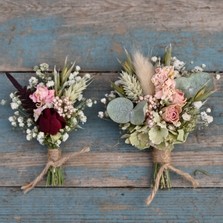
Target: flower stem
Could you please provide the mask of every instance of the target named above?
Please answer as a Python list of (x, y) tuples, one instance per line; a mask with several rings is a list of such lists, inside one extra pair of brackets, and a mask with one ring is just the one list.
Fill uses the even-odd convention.
[(47, 176), (47, 180), (46, 185), (49, 186), (59, 186), (63, 185), (64, 181), (64, 176), (63, 171), (61, 167), (51, 167), (48, 171)]
[[(160, 180), (159, 187), (161, 189), (170, 189), (171, 187), (171, 181), (169, 171), (167, 168), (163, 173)], [(154, 182), (155, 182), (157, 175), (162, 165), (163, 164), (157, 163), (155, 163), (154, 166)]]

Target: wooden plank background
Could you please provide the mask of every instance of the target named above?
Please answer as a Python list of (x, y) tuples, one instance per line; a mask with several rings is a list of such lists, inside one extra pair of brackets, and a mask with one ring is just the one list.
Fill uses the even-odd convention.
[[(66, 222), (107, 222), (154, 222), (223, 223), (223, 217), (223, 118), (223, 77), (221, 73), (221, 79), (216, 82), (217, 91), (207, 103), (206, 107), (211, 107), (214, 117), (214, 121), (209, 128), (194, 132), (185, 144), (177, 146), (173, 156), (173, 161), (176, 166), (192, 175), (195, 169), (206, 170), (208, 175), (199, 173), (194, 177), (200, 182), (200, 187), (194, 191), (190, 185), (176, 175), (172, 174), (173, 189), (169, 191), (160, 191), (150, 207), (146, 207), (144, 202), (150, 191), (152, 171), (152, 163), (150, 150), (139, 151), (132, 147), (125, 144), (120, 138), (120, 131), (114, 122), (99, 119), (97, 115), (98, 111), (104, 110), (103, 104), (99, 103), (87, 111), (88, 121), (84, 126), (84, 131), (80, 130), (72, 134), (67, 143), (63, 144), (64, 153), (76, 151), (83, 146), (91, 146), (91, 152), (72, 159), (65, 165), (66, 183), (62, 188), (45, 188), (43, 180), (36, 189), (24, 196), (19, 188), (22, 184), (29, 181), (41, 171), (46, 160), (46, 149), (35, 142), (29, 142), (25, 140), (25, 135), (18, 131), (13, 131), (7, 119), (11, 111), (8, 105), (0, 107), (0, 222), (4, 223), (19, 222), (44, 222), (49, 223)], [(25, 83), (31, 75), (31, 68), (38, 63), (47, 62), (51, 65), (62, 64), (66, 55), (77, 60), (84, 70), (91, 72), (94, 77), (94, 81), (90, 86), (86, 93), (98, 101), (110, 90), (110, 82), (117, 78), (120, 65), (115, 58), (124, 58), (123, 47), (130, 49), (142, 49), (145, 54), (160, 54), (165, 46), (171, 42), (174, 48), (175, 55), (184, 60), (190, 65), (190, 61), (194, 61), (193, 66), (205, 63), (215, 79), (215, 72), (223, 70), (222, 56), (223, 50), (223, 3), (219, 0), (194, 0), (152, 1), (140, 0), (114, 1), (66, 0), (62, 1), (56, 0), (35, 1), (31, 0), (6, 1), (0, 0), (0, 99), (7, 99), (10, 92), (14, 90), (4, 75), (4, 71), (13, 71), (13, 75), (21, 82)]]

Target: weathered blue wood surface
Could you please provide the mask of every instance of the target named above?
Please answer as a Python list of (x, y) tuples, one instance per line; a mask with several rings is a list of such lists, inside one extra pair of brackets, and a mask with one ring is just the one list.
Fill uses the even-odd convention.
[(112, 188), (102, 189), (91, 188), (43, 189), (38, 188), (28, 195), (24, 196), (17, 189), (3, 188), (0, 191), (0, 210), (1, 222), (20, 223), (78, 223), (82, 222), (93, 223), (121, 223), (125, 222), (132, 223), (146, 223), (150, 222), (161, 223), (222, 223), (223, 219), (223, 214), (222, 210), (223, 204), (223, 193), (222, 189), (199, 189), (195, 190), (181, 189), (174, 189), (170, 191), (160, 191), (150, 208), (145, 206), (144, 201), (150, 191), (149, 189), (129, 189), (125, 188), (121, 189)]
[[(120, 138), (121, 133), (115, 123), (99, 119), (97, 113), (105, 108), (100, 103), (87, 111), (88, 123), (84, 126), (84, 131), (80, 130), (72, 134), (69, 140), (63, 146), (64, 153), (78, 150), (83, 146), (90, 146), (92, 151), (79, 157), (71, 159), (65, 166), (66, 182), (63, 188), (44, 188), (44, 181), (40, 182), (39, 186), (27, 195), (23, 195), (19, 188), (22, 184), (31, 180), (42, 170), (46, 160), (46, 149), (35, 142), (26, 142), (25, 135), (18, 131), (13, 131), (7, 119), (11, 111), (8, 105), (0, 108), (0, 223), (35, 222), (51, 223), (86, 222), (142, 223), (146, 222), (191, 223), (223, 223), (223, 112), (223, 77), (221, 73), (221, 79), (216, 82), (217, 91), (207, 103), (205, 107), (210, 107), (214, 116), (214, 123), (208, 128), (193, 133), (185, 144), (177, 146), (173, 156), (173, 161), (176, 166), (192, 175), (195, 169), (206, 170), (209, 176), (200, 173), (195, 176), (201, 186), (195, 190), (191, 189), (189, 184), (174, 174), (171, 175), (174, 188), (170, 191), (160, 191), (150, 207), (146, 207), (144, 202), (150, 191), (152, 171), (152, 163), (150, 151), (139, 151), (125, 144)], [(112, 0), (66, 0), (62, 1), (58, 0), (0, 0), (0, 71), (16, 71), (15, 75), (18, 80), (25, 83), (31, 74), (18, 71), (30, 71), (33, 66), (42, 62), (61, 65), (67, 55), (81, 65), (83, 69), (93, 71), (94, 81), (88, 90), (87, 95), (99, 99), (110, 90), (110, 81), (117, 78), (117, 73), (111, 72), (119, 70), (120, 66), (116, 59), (124, 58), (123, 47), (129, 50), (139, 48), (147, 55), (156, 54), (160, 55), (167, 44), (172, 43), (174, 48), (174, 54), (186, 62), (190, 66), (206, 64), (209, 71), (223, 71), (222, 59), (223, 53), (223, 5), (221, 0), (185, 0), (163, 1), (130, 0), (126, 1)], [(0, 77), (0, 99), (7, 98), (8, 94), (14, 89), (1, 72)], [(194, 61), (193, 65), (189, 61)]]
[(167, 44), (172, 43), (174, 47), (174, 53), (189, 64), (192, 59), (197, 66), (206, 63), (207, 69), (212, 71), (223, 70), (222, 55), (223, 49), (223, 45), (222, 41), (223, 37), (223, 6), (222, 1), (198, 0), (184, 1), (186, 0), (164, 1), (129, 0), (124, 2), (117, 0), (100, 0), (94, 1), (90, 0), (66, 1), (25, 0), (13, 1), (5, 1), (1, 0), (0, 15), (0, 70), (29, 70), (36, 63), (46, 61), (51, 64), (62, 64), (66, 55), (79, 62), (85, 70), (104, 71), (118, 70), (121, 67), (115, 58), (123, 58), (123, 47), (129, 49), (141, 47), (146, 54), (161, 54), (164, 48)]

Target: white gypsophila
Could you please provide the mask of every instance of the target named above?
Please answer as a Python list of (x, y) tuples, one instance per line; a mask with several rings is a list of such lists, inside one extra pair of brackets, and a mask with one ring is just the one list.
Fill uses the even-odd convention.
[(19, 105), (18, 103), (13, 102), (9, 104), (11, 105), (9, 106), (11, 106), (12, 110), (18, 109)]
[(217, 74), (216, 77), (217, 81), (218, 80), (221, 78), (220, 74)]
[(26, 132), (27, 134), (31, 134), (32, 132), (32, 130), (31, 129), (27, 129)]
[(19, 127), (21, 127), (21, 128), (25, 126), (26, 125), (22, 122), (19, 122)]
[(80, 66), (77, 65), (75, 68), (75, 70), (79, 72), (81, 70)]
[(57, 140), (56, 142), (56, 146), (58, 146), (59, 147), (62, 142), (61, 140)]
[(79, 112), (78, 110), (78, 116), (81, 117), (79, 116), (84, 116), (84, 112), (80, 110)]
[(195, 66), (192, 70), (192, 72), (198, 73), (196, 72), (202, 72), (203, 70), (203, 68), (199, 66)]
[(98, 117), (101, 118), (105, 117), (104, 116), (104, 112), (100, 111), (98, 113)]
[(206, 68), (206, 64), (202, 64), (201, 66), (202, 68)]
[(90, 99), (87, 99), (86, 102), (86, 106), (88, 107), (92, 107), (93, 103), (94, 102)]
[(94, 104), (97, 104), (97, 100), (94, 100)]
[(152, 56), (154, 57), (151, 57), (151, 61), (155, 63), (157, 62), (158, 58), (156, 56)]
[(206, 111), (207, 113), (211, 113), (211, 108), (207, 108)]
[(183, 120), (188, 121), (191, 119), (191, 115), (190, 115), (186, 113), (185, 112), (182, 116)]
[(65, 133), (62, 137), (62, 141), (65, 142), (69, 137), (68, 133)]
[(15, 116), (11, 116), (8, 118), (9, 122), (13, 122), (16, 121), (16, 117)]
[(43, 132), (39, 132), (37, 136), (37, 140), (38, 140), (40, 144), (43, 144), (44, 140), (44, 133)]
[(9, 95), (12, 100), (15, 96), (15, 93), (10, 93), (10, 95)]
[(83, 76), (87, 79), (90, 79), (91, 77), (92, 76), (88, 73), (87, 73)]
[(76, 81), (73, 79), (74, 80), (70, 80), (66, 82), (68, 86), (70, 86), (74, 84), (75, 84)]
[(14, 121), (10, 123), (12, 124), (11, 125), (14, 127), (18, 126), (16, 125), (18, 124)]
[(54, 86), (54, 82), (55, 81), (51, 80), (47, 82), (46, 85), (48, 88), (53, 87)]
[(195, 101), (197, 102), (193, 102), (194, 107), (198, 109), (200, 109), (201, 108), (203, 104), (202, 101)]
[(77, 99), (79, 101), (81, 101), (83, 98), (83, 94), (80, 94)]
[(19, 111), (15, 111), (14, 114), (14, 115), (19, 116)]
[(24, 118), (21, 116), (18, 117), (18, 122), (21, 123), (25, 122), (24, 121)]
[(174, 126), (179, 127), (181, 126), (181, 122), (177, 121), (179, 122), (174, 123), (173, 122)]
[(102, 98), (100, 101), (102, 102), (100, 103), (106, 104), (106, 98)]
[(181, 70), (185, 65), (186, 64), (182, 61), (181, 61), (174, 57), (175, 59), (173, 61), (173, 65), (176, 70)]
[(76, 118), (74, 117), (72, 120), (72, 122), (74, 126), (77, 125), (78, 122)]
[(31, 77), (29, 80), (29, 85), (32, 87), (37, 85), (38, 83), (38, 79), (35, 77)]
[(68, 79), (70, 80), (74, 80), (74, 79), (76, 75), (73, 73), (70, 74)]
[(117, 97), (116, 96), (114, 91), (111, 91), (109, 95), (108, 96), (108, 97), (113, 98)]
[(32, 139), (32, 135), (31, 134), (27, 134), (26, 137), (27, 141), (30, 141)]
[(71, 129), (68, 125), (67, 127), (66, 125), (65, 130), (69, 132)]
[(83, 124), (87, 122), (87, 116), (84, 115), (80, 117), (80, 120), (82, 123)]
[(6, 104), (6, 100), (2, 99), (0, 102), (0, 104), (4, 106)]
[(40, 64), (40, 69), (41, 71), (45, 71), (49, 70), (49, 65), (47, 63), (44, 63)]
[(40, 69), (37, 69), (36, 71), (36, 75), (41, 78), (44, 78), (44, 75)]
[(80, 76), (76, 76), (78, 77), (75, 77), (75, 79), (78, 83), (82, 78)]
[(201, 112), (200, 115), (202, 120), (208, 124), (211, 124), (209, 123), (213, 122), (213, 117), (209, 115), (205, 112)]

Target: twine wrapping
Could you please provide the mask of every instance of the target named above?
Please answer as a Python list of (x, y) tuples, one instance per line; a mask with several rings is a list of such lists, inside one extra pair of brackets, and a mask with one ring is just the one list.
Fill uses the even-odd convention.
[(147, 199), (146, 202), (147, 205), (151, 205), (150, 204), (153, 200), (159, 188), (160, 180), (164, 171), (168, 169), (171, 170), (184, 178), (188, 181), (191, 182), (193, 187), (195, 188), (199, 186), (199, 184), (191, 175), (180, 170), (171, 165), (171, 152), (168, 150), (163, 150), (155, 149), (154, 147), (153, 151), (152, 156), (153, 154), (153, 162), (155, 163), (159, 163), (162, 165), (159, 170), (156, 177), (154, 186), (151, 193)]
[(53, 168), (59, 167), (61, 166), (71, 158), (80, 154), (85, 153), (90, 151), (90, 148), (88, 147), (84, 147), (78, 152), (71, 153), (61, 157), (61, 150), (59, 149), (48, 149), (48, 159), (47, 163), (45, 167), (42, 171), (33, 181), (28, 184), (21, 187), (25, 194), (26, 193), (33, 189), (42, 179), (44, 176), (48, 171), (50, 167), (55, 167)]

